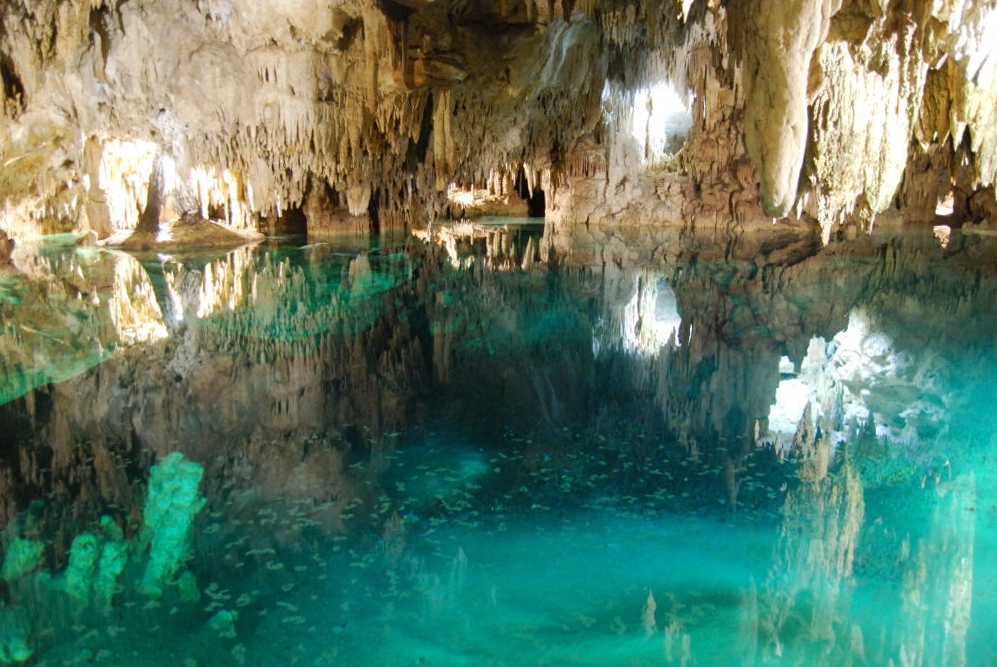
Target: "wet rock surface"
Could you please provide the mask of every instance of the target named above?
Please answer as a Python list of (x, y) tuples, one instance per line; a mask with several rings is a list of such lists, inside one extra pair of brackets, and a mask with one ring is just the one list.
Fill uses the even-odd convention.
[[(681, 228), (707, 223), (730, 231), (769, 223), (818, 225), (823, 242), (870, 229), (897, 212), (913, 221), (930, 221), (938, 204), (952, 197), (957, 220), (987, 218), (989, 208), (965, 204), (995, 178), (993, 61), (985, 34), (993, 8), (952, 1), (898, 5), (801, 0), (782, 13), (750, 1), (663, 3), (650, 0), (463, 3), (455, 0), (415, 3), (346, 0), (322, 7), (261, 1), (239, 13), (222, 0), (202, 3), (140, 2), (10, 4), (4, 8), (0, 181), (7, 199), (0, 227), (16, 238), (42, 233), (94, 230), (100, 238), (134, 228), (149, 209), (149, 187), (159, 181), (172, 195), (162, 208), (163, 220), (194, 213), (241, 230), (254, 230), (269, 216), (304, 215), (317, 230), (388, 229), (477, 209), (448, 200), (448, 193), (489, 191), (507, 214), (523, 204), (494, 185), (522, 171), (554, 221)], [(691, 117), (678, 131), (652, 95), (660, 86), (672, 89)], [(667, 136), (684, 138), (680, 152)]]

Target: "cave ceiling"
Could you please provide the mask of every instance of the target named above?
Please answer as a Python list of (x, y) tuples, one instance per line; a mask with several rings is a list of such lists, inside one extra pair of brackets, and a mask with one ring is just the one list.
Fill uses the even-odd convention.
[[(155, 164), (171, 196), (161, 216), (196, 213), (240, 229), (257, 229), (263, 220), (302, 211), (309, 224), (385, 229), (461, 213), (447, 196), (455, 188), (477, 187), (502, 193), (519, 181), (547, 193), (546, 214), (553, 224), (589, 223), (694, 226), (707, 218), (714, 227), (743, 229), (775, 222), (823, 233), (824, 239), (897, 221), (938, 223), (939, 202), (950, 201), (952, 219), (986, 221), (994, 209), (992, 184), (997, 166), (997, 87), (994, 83), (997, 3), (986, 0), (343, 0), (13, 0), (0, 9), (0, 159), (1, 229), (12, 237), (59, 231), (90, 232), (100, 239), (136, 227), (146, 207)], [(661, 157), (648, 138), (660, 121), (646, 92), (662, 85), (676, 92), (691, 117), (681, 151)]]

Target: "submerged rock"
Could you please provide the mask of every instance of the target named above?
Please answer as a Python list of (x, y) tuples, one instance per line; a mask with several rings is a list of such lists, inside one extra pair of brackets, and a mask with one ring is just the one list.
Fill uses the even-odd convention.
[(7, 546), (6, 553), (0, 569), (0, 579), (10, 581), (30, 573), (39, 567), (44, 551), (44, 544), (39, 541), (26, 539), (18, 537), (14, 537)]
[(142, 591), (153, 597), (158, 597), (165, 586), (180, 569), (186, 556), (194, 517), (204, 505), (205, 499), (197, 494), (203, 471), (203, 467), (193, 461), (186, 461), (182, 453), (174, 452), (164, 457), (150, 472), (149, 493), (144, 509), (144, 521), (150, 535), (151, 547), (148, 565), (140, 587)]
[(27, 638), (29, 624), (26, 614), (21, 610), (11, 607), (0, 606), (0, 664), (9, 664), (22, 663), (30, 659), (34, 653), (34, 649), (30, 645)]

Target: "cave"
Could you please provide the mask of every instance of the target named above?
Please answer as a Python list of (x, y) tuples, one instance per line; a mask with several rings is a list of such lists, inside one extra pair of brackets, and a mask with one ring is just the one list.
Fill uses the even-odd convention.
[(14, 0), (0, 6), (0, 665), (262, 665), (989, 665), (997, 661), (997, 567), (990, 547), (996, 538), (997, 384), (997, 60), (993, 38), (997, 8), (981, 0), (245, 0)]

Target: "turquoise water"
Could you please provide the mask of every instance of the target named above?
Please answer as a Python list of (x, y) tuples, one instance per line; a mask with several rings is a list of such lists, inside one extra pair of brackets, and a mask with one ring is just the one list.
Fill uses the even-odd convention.
[(994, 465), (997, 279), (984, 238), (957, 238), (944, 250), (929, 236), (864, 240), (783, 268), (702, 258), (676, 263), (646, 260), (627, 267), (573, 265), (567, 256), (542, 261), (542, 227), (499, 221), (443, 239), (278, 239), (225, 253), (138, 257), (75, 247), (62, 239), (19, 251), (14, 270), (0, 276), (4, 333), (0, 421), (0, 554), (0, 661), (44, 665), (997, 665), (997, 534)]

